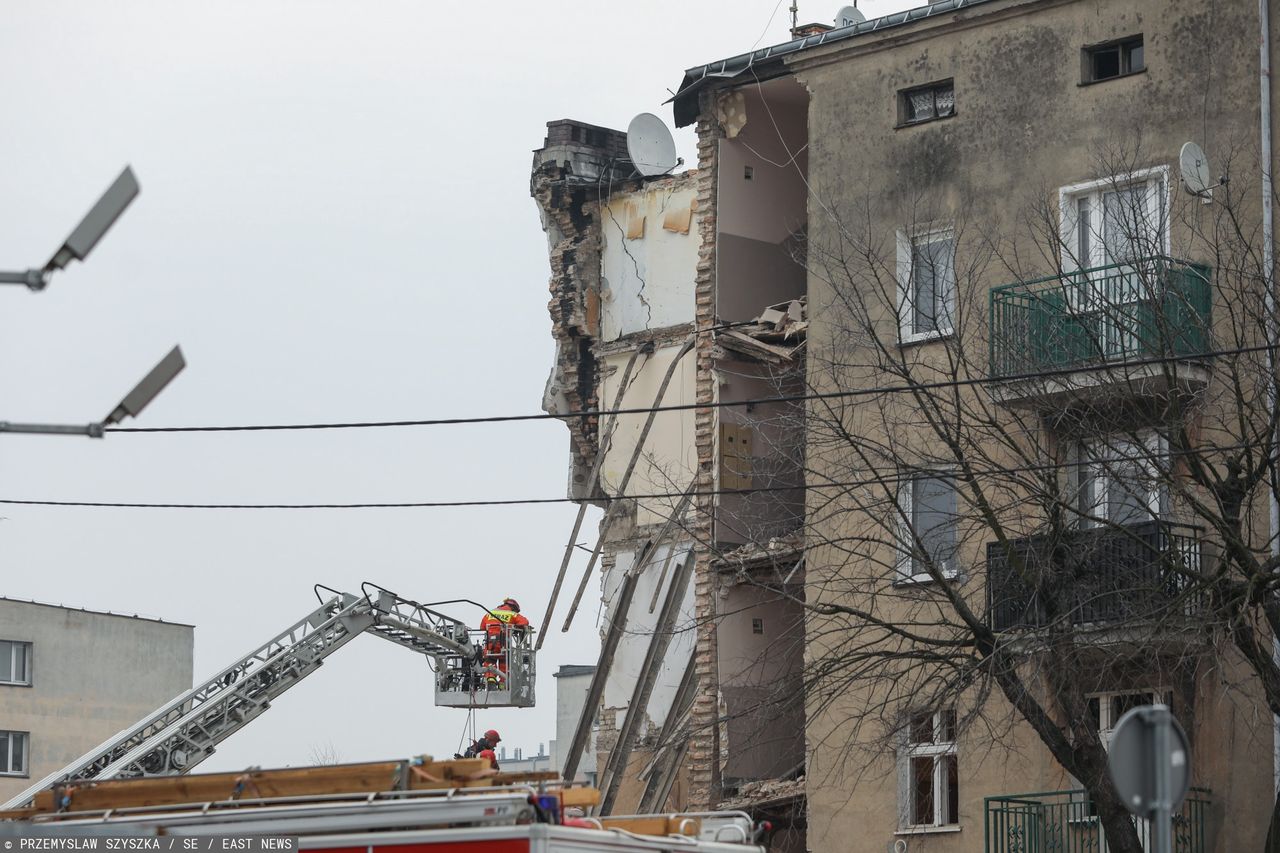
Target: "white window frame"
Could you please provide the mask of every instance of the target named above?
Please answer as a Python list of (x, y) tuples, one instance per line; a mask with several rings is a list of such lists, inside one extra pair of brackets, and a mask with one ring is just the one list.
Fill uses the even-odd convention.
[[(1060, 187), (1059, 193), (1061, 254), (1062, 269), (1069, 271), (1106, 265), (1104, 235), (1093, 224), (1093, 217), (1102, 215), (1104, 193), (1145, 183), (1149, 187), (1148, 200), (1149, 211), (1159, 229), (1160, 252), (1167, 255), (1170, 251), (1170, 229), (1172, 202), (1169, 191), (1169, 167), (1164, 164), (1114, 176)], [(1078, 258), (1079, 229), (1078, 201), (1086, 197), (1091, 201), (1090, 258)]]
[(18, 670), (17, 662), (21, 659), (22, 669), (25, 674), (25, 679), (14, 679), (0, 680), (0, 686), (31, 686), (32, 678), (33, 644), (27, 641), (11, 640), (0, 640), (0, 644), (7, 644), (10, 656), (10, 673)]
[[(7, 730), (0, 733), (8, 736), (6, 741), (7, 747), (7, 753), (0, 758), (0, 773), (0, 777), (28, 777), (30, 762), (30, 732)], [(23, 766), (17, 770), (12, 769), (13, 747), (16, 739), (21, 739), (22, 746)]]
[[(1118, 435), (1082, 440), (1078, 449), (1079, 459), (1077, 488), (1081, 491), (1081, 510), (1088, 515), (1082, 519), (1087, 526), (1097, 526), (1108, 522), (1106, 511), (1110, 497), (1107, 493), (1108, 487), (1114, 483), (1114, 477), (1106, 470), (1112, 461), (1133, 461), (1142, 467), (1149, 481), (1145, 502), (1151, 519), (1159, 519), (1164, 511), (1167, 492), (1154, 459), (1166, 454), (1166, 443), (1164, 438), (1153, 430), (1141, 430), (1131, 435)], [(1088, 506), (1084, 507), (1086, 482), (1101, 485), (1092, 496)]]
[[(898, 299), (897, 310), (899, 329), (899, 343), (907, 344), (940, 339), (953, 335), (958, 286), (956, 278), (955, 241), (954, 229), (949, 226), (931, 227), (898, 230), (897, 237)], [(914, 310), (913, 295), (913, 264), (914, 250), (917, 245), (945, 241), (950, 241), (951, 286), (949, 294), (935, 308), (936, 330), (917, 332), (913, 329)]]
[[(942, 828), (959, 828), (960, 819), (958, 803), (954, 822), (945, 822), (945, 811), (950, 799), (949, 781), (946, 771), (946, 763), (936, 759), (952, 756), (956, 757), (958, 781), (958, 752), (955, 729), (958, 723), (954, 709), (950, 708), (930, 714), (933, 728), (933, 743), (916, 744), (910, 743), (912, 722), (909, 721), (902, 735), (904, 746), (901, 752), (900, 774), (904, 783), (900, 794), (905, 798), (900, 805), (900, 830), (904, 832), (936, 830)], [(933, 758), (933, 815), (928, 823), (917, 822), (912, 813), (915, 807), (915, 779), (911, 760), (917, 758)], [(950, 713), (952, 721), (952, 741), (942, 741), (944, 730), (943, 716)], [(913, 719), (920, 715), (912, 714)]]
[[(958, 532), (959, 490), (954, 487), (954, 472), (946, 470), (916, 472), (902, 480), (899, 485), (897, 496), (899, 515), (896, 567), (896, 582), (902, 584), (930, 583), (935, 579), (927, 572), (914, 573), (913, 568), (916, 539), (913, 529), (915, 483), (920, 479), (952, 479), (956, 505), (956, 515), (952, 520), (953, 532)], [(948, 580), (958, 576), (958, 561), (953, 553), (950, 558), (942, 561), (942, 576)]]

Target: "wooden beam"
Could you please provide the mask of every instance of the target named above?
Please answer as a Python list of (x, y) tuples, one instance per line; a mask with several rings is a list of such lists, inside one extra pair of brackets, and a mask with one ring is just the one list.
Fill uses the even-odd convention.
[[(59, 789), (70, 794), (66, 811), (83, 811), (231, 800), (355, 793), (369, 793), (408, 789), (416, 790), (489, 785), (492, 774), (484, 775), (489, 763), (481, 758), (434, 761), (425, 755), (420, 766), (407, 761), (248, 771), (237, 773), (197, 774), (129, 779), (114, 779), (69, 786)], [(55, 790), (47, 790), (35, 795), (33, 806), (38, 812), (56, 811)]]

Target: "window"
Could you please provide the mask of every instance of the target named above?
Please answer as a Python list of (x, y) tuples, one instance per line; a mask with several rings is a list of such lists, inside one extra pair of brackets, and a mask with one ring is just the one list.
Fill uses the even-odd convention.
[(902, 486), (899, 496), (904, 527), (900, 536), (898, 567), (899, 581), (926, 582), (933, 579), (927, 570), (929, 561), (946, 577), (956, 576), (956, 511), (957, 497), (953, 478), (942, 474), (921, 474), (913, 477)]
[(752, 634), (763, 635), (764, 633), (763, 618), (752, 618)]
[(31, 643), (0, 640), (0, 684), (11, 685), (31, 685), (31, 669), (32, 647)]
[(1160, 438), (1155, 433), (1145, 432), (1133, 437), (1111, 437), (1082, 442), (1080, 449), (1079, 509), (1088, 524), (1099, 524), (1107, 522), (1119, 525), (1139, 523), (1159, 516), (1164, 498), (1164, 492), (1155, 461), (1162, 455)]
[(1143, 37), (1139, 35), (1116, 41), (1085, 47), (1083, 55), (1083, 83), (1091, 83), (1134, 74), (1145, 70), (1143, 42)]
[(1167, 207), (1167, 170), (1163, 167), (1063, 188), (1060, 192), (1062, 225), (1063, 267), (1068, 270), (1131, 263), (1141, 258), (1167, 253), (1169, 242)]
[(901, 767), (905, 797), (901, 803), (904, 828), (958, 825), (958, 765), (956, 743), (956, 715), (953, 708), (939, 712), (924, 712), (913, 715), (908, 726), (905, 759)]
[(1108, 747), (1116, 726), (1123, 715), (1134, 708), (1154, 704), (1168, 704), (1169, 699), (1168, 690), (1144, 690), (1143, 691), (1119, 692), (1096, 694), (1088, 697), (1090, 714), (1096, 726), (1104, 747)]
[(1114, 362), (1143, 356), (1151, 348), (1152, 322), (1147, 318), (1153, 300), (1158, 298), (1160, 258), (1169, 252), (1169, 227), (1166, 168), (1160, 168), (1062, 189), (1061, 198), (1063, 270), (1079, 271), (1065, 288), (1066, 307), (1074, 314), (1079, 336), (1070, 343), (1091, 358)]
[(28, 733), (24, 732), (0, 730), (0, 775), (27, 775)]
[(923, 232), (912, 236), (900, 231), (898, 244), (900, 340), (907, 343), (944, 336), (952, 333), (956, 286), (954, 263), (954, 238), (949, 230)]
[(899, 91), (899, 125), (915, 124), (955, 115), (955, 100), (953, 79)]

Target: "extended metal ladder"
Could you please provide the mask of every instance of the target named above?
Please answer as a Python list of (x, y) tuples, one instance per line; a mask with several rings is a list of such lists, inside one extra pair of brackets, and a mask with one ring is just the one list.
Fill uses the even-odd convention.
[[(214, 752), (217, 745), (271, 707), (270, 702), (317, 669), (326, 657), (366, 631), (435, 660), (437, 705), (469, 707), (456, 697), (466, 696), (475, 704), (491, 707), (506, 705), (533, 706), (532, 681), (523, 702), (512, 702), (507, 695), (459, 691), (459, 683), (480, 683), (481, 651), (465, 623), (367, 582), (359, 596), (317, 585), (316, 592), (322, 603), (314, 611), (198, 686), (182, 694), (64, 768), (44, 778), (1, 806), (2, 810), (25, 807), (41, 790), (98, 779), (175, 775), (188, 772)], [(521, 655), (533, 653), (522, 648)]]

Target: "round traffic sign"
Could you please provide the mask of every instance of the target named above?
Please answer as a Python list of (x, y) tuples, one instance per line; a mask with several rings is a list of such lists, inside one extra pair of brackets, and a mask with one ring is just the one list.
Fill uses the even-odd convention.
[[(1161, 773), (1167, 774), (1166, 779), (1170, 811), (1177, 812), (1189, 789), (1190, 775), (1190, 750), (1185, 732), (1165, 705), (1151, 705), (1131, 709), (1120, 718), (1110, 739), (1108, 761), (1111, 777), (1122, 800), (1130, 812), (1143, 817), (1151, 816), (1155, 808)], [(1160, 749), (1160, 727), (1168, 727), (1164, 750)]]

